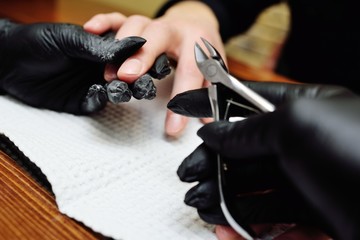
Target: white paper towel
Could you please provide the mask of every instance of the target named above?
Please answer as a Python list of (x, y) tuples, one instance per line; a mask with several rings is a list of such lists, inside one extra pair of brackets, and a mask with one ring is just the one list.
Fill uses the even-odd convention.
[(168, 86), (163, 79), (158, 85), (159, 96), (153, 100), (132, 100), (128, 103), (116, 105), (109, 104), (106, 109), (96, 116), (86, 117), (32, 108), (6, 96), (0, 96), (0, 132), (4, 134), (18, 146), (21, 151), (42, 170), (51, 184), (60, 211), (102, 234), (116, 239), (133, 240), (139, 239), (170, 240), (196, 239), (207, 240), (215, 239), (212, 226), (205, 224), (198, 216), (195, 209), (188, 207), (183, 203), (184, 195), (191, 185), (180, 182), (176, 174), (177, 168), (183, 159), (201, 143), (195, 133), (201, 125), (197, 119), (192, 119), (183, 136), (176, 140), (167, 140), (164, 135), (164, 120), (168, 98), (165, 93)]

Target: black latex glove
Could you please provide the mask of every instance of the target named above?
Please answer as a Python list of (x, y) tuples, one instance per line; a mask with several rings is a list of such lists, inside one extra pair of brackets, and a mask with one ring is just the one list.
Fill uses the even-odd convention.
[[(197, 208), (200, 215), (205, 221), (217, 224), (226, 223), (219, 206), (216, 172), (216, 152), (220, 154), (228, 163), (228, 170), (226, 174), (226, 180), (232, 192), (237, 195), (234, 204), (237, 221), (246, 225), (261, 223), (300, 223), (319, 227), (337, 239), (360, 239), (360, 210), (359, 206), (360, 198), (356, 191), (360, 185), (360, 98), (346, 89), (334, 86), (316, 85), (304, 85), (277, 83), (246, 82), (246, 84), (278, 107), (274, 112), (251, 116), (242, 121), (232, 123), (224, 121), (207, 124), (198, 131), (198, 135), (203, 139), (204, 143), (185, 159), (177, 171), (181, 181), (192, 182), (199, 181), (198, 185), (194, 187), (186, 194), (185, 202), (189, 205)], [(212, 116), (206, 89), (186, 92), (174, 97), (167, 106), (177, 113), (195, 117)]]
[(85, 32), (81, 26), (71, 24), (55, 23), (18, 24), (5, 20), (0, 20), (0, 92), (8, 94), (31, 106), (76, 114), (88, 114), (96, 112), (104, 108), (109, 99), (113, 102), (128, 101), (132, 95), (131, 89), (125, 83), (115, 84), (117, 83), (107, 84), (103, 77), (105, 64), (112, 63), (119, 65), (132, 55), (145, 43), (145, 39), (138, 37), (128, 37), (121, 40), (116, 40), (108, 36), (99, 36)]
[[(153, 65), (148, 72), (139, 78), (129, 85), (121, 80), (115, 80), (110, 82), (105, 85), (106, 90), (108, 94), (109, 101), (115, 103), (126, 102), (130, 100), (131, 96), (139, 100), (144, 99), (151, 100), (155, 98), (157, 90), (155, 85), (153, 79), (161, 80), (171, 73), (170, 63), (165, 53), (158, 56)], [(119, 67), (120, 64), (114, 64)], [(115, 35), (114, 33), (110, 35)]]

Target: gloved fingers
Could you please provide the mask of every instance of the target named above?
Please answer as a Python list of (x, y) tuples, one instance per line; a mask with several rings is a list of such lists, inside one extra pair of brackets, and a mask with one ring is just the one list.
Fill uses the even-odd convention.
[(235, 159), (221, 158), (226, 165), (226, 170), (223, 177), (226, 183), (226, 189), (231, 191), (237, 194), (245, 194), (249, 193), (266, 191), (270, 189), (282, 189), (287, 188), (289, 184), (287, 179), (282, 172), (279, 165), (278, 160), (273, 156), (264, 156), (255, 158), (247, 159)]
[[(171, 73), (171, 69), (170, 62), (165, 53), (164, 53), (159, 56), (156, 59), (153, 65), (149, 70), (147, 73), (153, 78), (160, 80), (164, 78)], [(109, 63), (105, 65), (104, 76), (105, 80), (109, 81), (118, 79), (117, 72), (121, 65), (112, 63)], [(128, 83), (134, 82), (135, 81), (124, 81)]]
[(200, 128), (197, 133), (199, 137), (201, 137), (207, 146), (214, 151), (225, 157), (235, 159), (246, 159), (269, 155), (275, 155), (277, 150), (275, 147), (279, 140), (270, 133), (279, 127), (277, 123), (274, 119), (279, 113), (271, 113), (254, 116), (241, 121), (235, 122), (220, 121), (207, 124)]
[[(301, 221), (305, 216), (298, 209), (306, 210), (304, 202), (300, 201), (301, 197), (295, 198), (292, 192), (279, 190), (276, 189), (262, 192), (254, 192), (234, 195), (234, 194), (231, 188), (229, 192), (224, 188), (224, 194), (226, 203), (229, 210), (233, 213), (235, 218), (240, 222), (248, 224), (259, 223), (276, 223), (294, 221)], [(186, 193), (184, 201), (186, 205), (196, 208), (199, 210), (211, 209), (220, 205), (220, 198), (218, 185), (216, 179), (203, 181), (193, 187)]]
[[(227, 166), (225, 177), (227, 181), (227, 186), (231, 188), (234, 191), (240, 193), (255, 192), (269, 189), (280, 188), (287, 186), (287, 181), (277, 163), (278, 159), (276, 159), (272, 156), (263, 156), (258, 158), (241, 160), (237, 159), (223, 159)], [(212, 178), (213, 179), (217, 179), (217, 161), (216, 154), (208, 148), (205, 144), (201, 144), (188, 156), (183, 161), (180, 165), (176, 173), (183, 182), (190, 182), (201, 181)]]
[(288, 189), (289, 190), (276, 190), (261, 194), (251, 194), (234, 198), (226, 198), (228, 208), (232, 215), (238, 222), (246, 225), (251, 224), (274, 223), (301, 223), (317, 225), (321, 222), (315, 212), (307, 203), (303, 197), (296, 192)]
[(155, 98), (157, 89), (150, 74), (145, 74), (130, 84), (119, 80), (114, 80), (106, 84), (109, 101), (116, 104), (118, 103), (131, 101), (130, 100), (132, 96), (139, 100), (144, 99), (151, 100)]
[(133, 94), (133, 97), (139, 100), (142, 99), (152, 100), (153, 99), (156, 97), (156, 87), (154, 84), (152, 77), (148, 74), (144, 74), (129, 86)]
[[(146, 40), (140, 37), (135, 36), (131, 36), (120, 40), (114, 40), (109, 38), (105, 39), (99, 39), (97, 44), (94, 40), (94, 46), (89, 45), (88, 53), (95, 58), (94, 61), (106, 62), (120, 65), (128, 58), (134, 54), (145, 44)], [(93, 37), (98, 37), (97, 35)]]
[(184, 116), (193, 117), (212, 117), (212, 112), (210, 103), (208, 95), (208, 91), (206, 87), (201, 89), (191, 90), (183, 92), (178, 94), (174, 97), (168, 102), (167, 107), (169, 109), (173, 112)]
[(109, 31), (105, 32), (100, 35), (103, 39), (103, 40), (107, 40), (108, 39), (112, 41), (116, 39), (115, 38), (116, 33), (113, 31)]
[(115, 104), (125, 102), (129, 102), (132, 96), (132, 93), (128, 86), (129, 85), (124, 82), (117, 80), (115, 80), (108, 83), (104, 86), (106, 87), (107, 96), (110, 102), (115, 103)]
[(157, 79), (160, 80), (162, 79), (171, 73), (170, 61), (165, 53), (163, 53), (157, 57), (153, 65), (148, 72), (151, 76), (152, 77)]
[(191, 182), (203, 180), (208, 178), (211, 176), (216, 176), (216, 155), (203, 144), (201, 144), (188, 156), (185, 158), (178, 168), (177, 174), (182, 181), (187, 182)]
[(208, 223), (212, 224), (225, 225), (229, 225), (221, 209), (220, 205), (218, 205), (213, 207), (205, 209), (198, 209), (198, 213), (201, 219)]
[[(155, 61), (151, 69), (145, 74), (130, 84), (128, 86), (132, 93), (131, 95), (138, 100), (143, 99), (151, 100), (155, 98), (157, 89), (153, 81), (153, 77), (159, 80), (164, 78), (166, 76), (171, 73), (170, 63), (166, 55), (167, 54), (161, 54)], [(110, 64), (106, 65), (109, 67), (108, 72), (111, 67), (113, 72), (117, 69), (114, 64), (108, 65)], [(110, 74), (114, 77), (116, 77), (116, 73), (114, 72)], [(123, 82), (125, 86), (128, 83)], [(120, 101), (123, 102), (125, 101)]]
[[(226, 205), (232, 216), (242, 226), (247, 226), (252, 224), (277, 223), (304, 223), (318, 226), (322, 226), (324, 222), (307, 203), (303, 197), (296, 192), (289, 189), (275, 189), (268, 191), (244, 194), (233, 195), (225, 190), (225, 197)], [(219, 194), (216, 180), (208, 180), (200, 183), (192, 188), (186, 193), (185, 202), (188, 205), (198, 209), (200, 217), (206, 222), (214, 224), (227, 224), (220, 208)]]
[[(346, 89), (341, 87), (328, 85), (328, 86), (312, 84), (300, 84), (282, 83), (268, 82), (246, 81), (242, 81), (242, 83), (262, 96), (277, 106), (281, 105), (285, 101), (296, 99), (300, 97), (315, 98), (338, 96), (345, 96), (352, 94)], [(177, 95), (170, 100), (167, 107), (172, 111), (178, 114), (191, 117), (212, 117), (212, 113), (210, 103), (208, 99), (208, 94), (206, 89), (198, 89), (184, 92)], [(258, 109), (252, 104), (231, 90), (223, 87), (219, 92), (219, 98), (221, 98), (223, 105), (226, 104), (226, 100), (229, 99), (240, 105), (230, 105), (229, 112), (229, 116), (239, 116), (246, 117), (255, 114)]]
[(198, 209), (204, 209), (219, 205), (219, 192), (216, 179), (211, 179), (209, 180), (200, 182), (195, 186), (193, 187), (186, 193), (184, 201), (187, 205)]
[[(246, 165), (238, 171), (227, 170), (225, 175), (223, 175), (226, 184), (223, 187), (224, 191), (230, 194), (230, 193), (237, 196), (243, 196), (261, 193), (271, 191), (275, 189), (280, 189), (280, 184), (284, 190), (288, 185), (285, 179), (282, 181), (278, 181), (279, 177), (271, 174), (277, 174), (273, 171), (268, 171), (268, 169), (261, 171), (258, 170), (259, 166), (254, 166), (255, 164), (250, 165)], [(202, 180), (195, 186), (190, 189), (186, 194), (185, 199), (185, 203), (190, 206), (200, 209), (208, 208), (219, 204), (219, 192), (217, 175), (214, 173), (212, 177)], [(195, 174), (195, 178), (201, 178)]]
[[(182, 115), (190, 117), (205, 118), (213, 117), (213, 115), (209, 99), (208, 92), (207, 88), (202, 88), (200, 89), (191, 90), (178, 94), (172, 98), (167, 105), (167, 108), (176, 113)], [(234, 92), (226, 88), (222, 88), (219, 92), (219, 96), (221, 99), (220, 103), (224, 107), (228, 104), (226, 100), (231, 100), (232, 103), (229, 105), (228, 114), (229, 117), (232, 116), (246, 117), (260, 112), (246, 100)], [(234, 103), (235, 101), (236, 105)]]
[(83, 113), (88, 114), (97, 112), (103, 109), (106, 105), (107, 101), (109, 101), (115, 104), (126, 102), (129, 102), (132, 96), (139, 100), (144, 98), (150, 100), (156, 97), (156, 88), (150, 75), (149, 74), (145, 74), (129, 86), (127, 83), (118, 80), (114, 80), (102, 86), (98, 84), (95, 84), (90, 87), (81, 107)]
[(143, 38), (136, 36), (131, 36), (118, 40), (108, 36), (100, 36), (86, 32), (82, 27), (70, 24), (56, 24), (52, 26), (58, 30), (54, 32), (61, 36), (53, 36), (58, 42), (61, 38), (61, 42), (58, 45), (68, 56), (81, 59), (97, 62), (122, 64), (127, 58), (131, 56), (145, 44), (146, 40)]
[(108, 100), (107, 93), (105, 89), (102, 85), (96, 84), (95, 84), (90, 87), (88, 92), (84, 100), (81, 105), (81, 111), (85, 114), (89, 114), (97, 112), (103, 109), (106, 105)]
[(139, 100), (142, 99), (153, 100), (156, 96), (156, 86), (154, 85), (152, 77), (148, 74), (145, 74), (138, 79), (133, 83), (129, 85), (122, 81), (118, 80), (114, 80), (110, 82), (105, 85), (107, 92), (107, 94), (109, 101), (116, 104), (124, 102), (129, 102), (132, 96), (133, 97)]
[[(131, 101), (130, 100), (132, 96), (138, 100), (142, 99), (153, 100), (156, 96), (156, 87), (153, 82), (153, 78), (161, 79), (170, 73), (171, 70), (169, 61), (166, 54), (161, 54), (156, 60), (153, 66), (149, 71), (149, 73), (145, 74), (136, 80), (131, 84), (128, 85), (127, 83), (119, 80), (114, 80), (110, 82), (105, 85), (109, 101), (116, 104), (118, 103)], [(109, 66), (115, 67), (117, 65), (111, 64), (106, 65)], [(113, 33), (111, 33), (109, 38), (112, 38)]]
[(132, 92), (133, 97), (139, 100), (142, 99), (152, 100), (156, 97), (156, 93), (157, 89), (153, 81), (153, 77), (159, 80), (170, 74), (171, 70), (170, 65), (170, 63), (165, 53), (164, 53), (157, 57), (151, 69), (146, 73), (129, 85), (129, 87)]
[[(309, 223), (315, 222), (309, 219), (313, 217), (306, 205), (298, 201), (288, 192), (272, 192), (267, 194), (250, 195), (234, 199), (235, 198), (225, 198), (227, 208), (232, 216), (240, 226), (247, 228), (248, 225), (270, 223), (274, 224), (277, 223)], [(208, 223), (215, 224), (227, 225), (227, 221), (224, 216), (219, 205), (214, 205), (207, 208), (199, 208), (198, 212), (201, 218)]]

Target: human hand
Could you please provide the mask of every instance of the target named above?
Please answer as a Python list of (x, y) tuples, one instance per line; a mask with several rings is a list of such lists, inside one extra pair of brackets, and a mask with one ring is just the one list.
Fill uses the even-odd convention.
[(107, 85), (103, 77), (105, 63), (115, 62), (120, 64), (137, 51), (146, 41), (140, 37), (127, 37), (117, 41), (107, 36), (102, 37), (85, 32), (81, 26), (69, 24), (53, 23), (18, 24), (3, 20), (0, 32), (0, 90), (32, 106), (76, 114), (89, 114), (100, 110), (105, 107), (109, 97), (113, 98), (120, 95), (128, 99), (132, 94), (127, 87), (122, 86), (111, 83)]
[[(325, 234), (318, 229), (308, 226), (296, 225), (276, 237), (271, 239), (278, 240), (333, 240), (329, 236)], [(218, 240), (246, 240), (241, 236), (234, 230), (230, 226), (218, 225), (215, 228), (215, 232)], [(257, 235), (271, 231), (273, 225), (269, 224), (261, 225), (253, 225), (252, 228)]]
[[(177, 62), (176, 70), (174, 76), (174, 83), (170, 98), (181, 92), (191, 89), (196, 89), (206, 85), (202, 76), (196, 65), (194, 57), (194, 45), (196, 41), (201, 43), (200, 37), (205, 38), (215, 46), (224, 57), (224, 48), (218, 30), (218, 23), (212, 11), (204, 3), (193, 1), (184, 1), (174, 5), (162, 16), (153, 20), (146, 17), (137, 15), (126, 17), (120, 13), (100, 14), (95, 16), (84, 25), (84, 29), (95, 34), (101, 34), (110, 30), (117, 31), (116, 38), (120, 39), (130, 35), (136, 35), (144, 38), (148, 41), (136, 54), (129, 58), (118, 68), (113, 65), (108, 65), (105, 74), (106, 80), (120, 79), (127, 82), (132, 82), (147, 71), (159, 54), (164, 53)], [(170, 136), (179, 136), (185, 127), (187, 122), (187, 118), (168, 111), (165, 123), (165, 132)]]
[[(317, 227), (337, 239), (359, 239), (359, 211), (357, 205), (360, 199), (354, 191), (360, 183), (359, 164), (360, 154), (357, 144), (360, 140), (360, 136), (358, 132), (360, 119), (360, 98), (345, 88), (333, 86), (254, 82), (245, 82), (245, 84), (276, 105), (277, 109), (273, 112), (250, 116), (247, 111), (240, 110), (235, 113), (250, 117), (242, 121), (232, 123), (223, 121), (207, 124), (198, 131), (198, 134), (205, 142), (186, 158), (178, 169), (178, 174), (182, 181), (191, 182), (199, 181), (198, 185), (193, 188), (186, 194), (185, 201), (188, 205), (197, 208), (200, 215), (207, 222), (218, 224), (227, 224), (219, 207), (218, 190), (216, 183), (216, 153), (220, 154), (227, 164), (226, 181), (237, 195), (234, 205), (236, 219), (246, 226), (261, 223), (298, 223)], [(202, 89), (180, 94), (170, 101), (169, 108), (180, 114), (197, 117), (209, 116), (211, 111), (206, 90)], [(242, 101), (239, 96), (235, 101)]]

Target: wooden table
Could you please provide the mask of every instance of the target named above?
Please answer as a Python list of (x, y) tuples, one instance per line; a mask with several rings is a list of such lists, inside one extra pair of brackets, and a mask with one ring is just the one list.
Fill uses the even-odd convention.
[(80, 223), (60, 213), (57, 207), (55, 200), (54, 195), (38, 182), (33, 179), (30, 174), (8, 155), (0, 150), (0, 234), (0, 239), (33, 239), (39, 240), (44, 239), (51, 240), (70, 239), (74, 240), (79, 239), (84, 239), (88, 240), (97, 239), (107, 239), (103, 236), (94, 232)]

